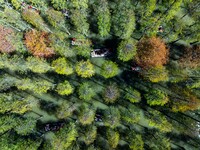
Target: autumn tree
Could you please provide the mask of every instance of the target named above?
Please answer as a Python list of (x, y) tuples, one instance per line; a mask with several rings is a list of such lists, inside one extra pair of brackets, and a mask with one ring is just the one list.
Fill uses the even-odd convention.
[(200, 67), (200, 45), (193, 45), (195, 46), (185, 48), (185, 49), (184, 53), (179, 62), (180, 66), (183, 67), (195, 68)]
[(10, 53), (16, 50), (15, 45), (14, 47), (14, 43), (11, 42), (14, 37), (15, 32), (10, 28), (6, 28), (0, 25), (0, 52), (6, 53)]
[(58, 84), (56, 88), (56, 91), (59, 93), (57, 94), (64, 95), (68, 95), (73, 93), (74, 89), (66, 79), (64, 82)]
[(138, 65), (145, 68), (154, 67), (160, 67), (167, 63), (168, 59), (168, 53), (169, 53), (167, 48), (165, 44), (160, 38), (156, 37), (152, 37), (150, 38), (144, 38), (139, 41), (137, 45), (137, 54), (135, 58), (136, 61)]
[(55, 72), (59, 74), (65, 75), (69, 75), (73, 73), (73, 69), (71, 64), (63, 57), (62, 57), (55, 59), (52, 63), (52, 67)]
[(115, 76), (119, 74), (119, 70), (117, 64), (114, 62), (110, 61), (106, 61), (102, 64), (102, 68), (100, 74), (105, 78), (110, 78)]
[(12, 5), (17, 9), (19, 9), (21, 6), (20, 1), (18, 0), (11, 0)]
[(136, 41), (133, 39), (129, 39), (121, 41), (117, 49), (118, 55), (118, 59), (119, 59), (123, 61), (128, 61), (132, 59), (133, 59), (136, 54), (136, 49), (137, 51), (136, 46)]
[(83, 61), (79, 61), (76, 65), (75, 69), (78, 75), (84, 78), (92, 77), (95, 73), (94, 66), (93, 65), (89, 60), (85, 61), (81, 60)]
[(191, 110), (197, 110), (200, 106), (200, 100), (197, 95), (195, 95), (192, 91), (188, 89), (175, 86), (173, 87), (172, 88), (173, 92), (177, 93), (176, 94), (176, 96), (170, 96), (170, 100), (169, 102), (172, 109), (172, 111), (177, 112), (183, 112)]
[(42, 57), (50, 57), (55, 54), (54, 50), (49, 46), (50, 44), (49, 36), (48, 33), (42, 32), (35, 30), (31, 30), (27, 32), (26, 31), (25, 38), (25, 42), (26, 46), (31, 53), (35, 56)]

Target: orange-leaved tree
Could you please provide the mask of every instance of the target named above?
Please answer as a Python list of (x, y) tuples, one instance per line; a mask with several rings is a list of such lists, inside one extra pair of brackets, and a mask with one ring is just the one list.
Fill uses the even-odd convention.
[(50, 46), (49, 34), (45, 32), (41, 32), (36, 30), (32, 30), (28, 31), (25, 35), (25, 43), (28, 49), (34, 56), (43, 57), (50, 57), (56, 53), (54, 51)]
[(0, 52), (7, 53), (9, 53), (15, 51), (15, 47), (11, 41), (12, 41), (14, 35), (14, 31), (10, 28), (6, 28), (0, 25)]
[(168, 54), (169, 52), (164, 42), (160, 38), (156, 37), (151, 37), (149, 38), (145, 37), (138, 42), (137, 47), (137, 53), (135, 59), (137, 64), (142, 67), (147, 68), (156, 67), (160, 67), (167, 63), (168, 59)]
[(193, 45), (195, 46), (185, 48), (184, 54), (180, 60), (179, 63), (181, 66), (182, 67), (186, 67), (193, 68), (200, 67), (200, 45)]

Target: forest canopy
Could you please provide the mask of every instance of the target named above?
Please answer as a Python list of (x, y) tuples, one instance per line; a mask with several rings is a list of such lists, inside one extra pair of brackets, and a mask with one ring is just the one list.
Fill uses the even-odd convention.
[(7, 150), (142, 150), (199, 150), (200, 144), (200, 33), (200, 19), (199, 14), (200, 0), (62, 0), (0, 0), (0, 150)]

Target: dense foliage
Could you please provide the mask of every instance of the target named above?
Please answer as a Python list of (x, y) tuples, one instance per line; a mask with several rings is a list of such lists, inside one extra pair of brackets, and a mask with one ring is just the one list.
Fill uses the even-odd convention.
[(131, 150), (199, 150), (200, 144), (200, 111), (200, 33), (199, 0), (62, 0), (0, 0), (0, 150), (7, 150)]

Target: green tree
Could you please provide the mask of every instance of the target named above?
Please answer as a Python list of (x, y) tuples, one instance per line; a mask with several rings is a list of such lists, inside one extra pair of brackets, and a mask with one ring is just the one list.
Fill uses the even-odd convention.
[(128, 100), (132, 103), (136, 103), (141, 101), (141, 96), (140, 92), (139, 92), (131, 87), (129, 87), (125, 89), (125, 93), (124, 98)]
[(19, 9), (21, 6), (20, 1), (18, 0), (11, 0), (12, 5), (17, 9)]
[(32, 9), (29, 9), (27, 8), (23, 11), (22, 15), (23, 19), (38, 29), (46, 32), (50, 32), (50, 30), (45, 23), (43, 19), (39, 14), (39, 13)]
[(131, 124), (139, 122), (141, 117), (140, 115), (140, 111), (137, 107), (133, 105), (130, 105), (126, 108), (122, 107), (118, 108), (120, 109), (121, 117), (121, 119), (126, 122)]
[(88, 82), (81, 84), (78, 91), (79, 95), (79, 98), (87, 101), (91, 100), (95, 95), (96, 94), (94, 89), (92, 85), (90, 84), (92, 83), (86, 83)]
[(133, 58), (136, 54), (136, 49), (137, 51), (136, 45), (136, 41), (133, 39), (129, 39), (125, 40), (122, 40), (119, 45), (117, 49), (118, 55), (118, 59), (122, 60), (123, 61), (128, 61), (132, 59), (133, 59)]
[(7, 74), (3, 74), (5, 75), (0, 76), (0, 91), (5, 91), (14, 86), (16, 81), (18, 80), (14, 77)]
[(115, 148), (116, 148), (119, 142), (120, 137), (119, 133), (111, 129), (108, 129), (107, 133), (106, 133), (109, 145), (110, 145), (110, 147), (114, 149)]
[(74, 26), (75, 30), (79, 33), (87, 36), (89, 31), (89, 24), (87, 22), (87, 11), (84, 9), (75, 9), (70, 13), (72, 13), (70, 19), (71, 17), (71, 22)]
[(71, 65), (71, 63), (70, 65), (68, 61), (67, 63), (67, 61), (64, 57), (60, 57), (62, 58), (59, 58), (53, 61), (52, 63), (52, 67), (55, 71), (56, 73), (65, 75), (69, 75), (73, 73), (73, 69)]
[(120, 92), (118, 88), (115, 84), (111, 84), (109, 85), (105, 88), (103, 93), (103, 97), (106, 103), (113, 103), (119, 98), (120, 94)]
[(129, 147), (131, 150), (144, 150), (144, 143), (141, 135), (137, 134), (135, 134), (131, 135), (131, 137)]
[(119, 70), (117, 64), (111, 61), (106, 61), (102, 64), (101, 75), (105, 78), (110, 78), (116, 76), (118, 73), (119, 75)]
[(107, 0), (100, 0), (100, 2), (99, 0), (95, 6), (94, 7), (96, 8), (94, 8), (97, 18), (98, 32), (101, 37), (105, 37), (109, 35), (110, 30), (111, 26), (111, 15), (108, 4)]
[(65, 18), (63, 14), (59, 11), (57, 11), (53, 9), (48, 9), (48, 11), (46, 11), (48, 21), (54, 28), (59, 29), (66, 32), (70, 35), (69, 31), (68, 30), (65, 23)]
[(113, 129), (114, 127), (115, 129), (118, 125), (119, 127), (121, 115), (120, 114), (120, 110), (119, 112), (118, 108), (112, 106), (110, 107), (104, 111), (104, 115), (103, 119), (105, 126), (107, 126)]
[(170, 139), (166, 137), (163, 133), (158, 132), (154, 132), (152, 137), (152, 135), (149, 135), (148, 138), (149, 140), (147, 141), (148, 147), (149, 145), (150, 150), (171, 150), (171, 144)]
[(27, 68), (31, 70), (32, 72), (39, 73), (45, 73), (49, 71), (50, 69), (51, 71), (51, 66), (49, 65), (45, 59), (36, 57), (29, 56), (26, 60), (27, 60), (26, 63)]
[(132, 34), (135, 28), (135, 16), (132, 5), (130, 0), (118, 0), (116, 4), (115, 9), (113, 11), (112, 19), (113, 29), (114, 35), (122, 39), (129, 39)]
[(34, 92), (35, 93), (40, 94), (45, 93), (50, 89), (54, 87), (53, 83), (46, 81), (48, 80), (36, 79), (38, 78), (33, 79), (27, 78), (23, 78), (25, 79), (18, 80), (16, 83), (16, 87), (20, 90), (30, 90)]
[(70, 47), (69, 43), (66, 39), (68, 36), (64, 32), (56, 30), (53, 34), (50, 35), (51, 43), (52, 48), (54, 49), (56, 53), (57, 53), (63, 57), (72, 57), (76, 55), (75, 51), (71, 48)]
[(11, 113), (23, 114), (28, 111), (31, 110), (31, 106), (27, 100), (23, 100), (23, 98), (18, 96), (19, 95), (15, 95), (15, 93), (1, 93), (0, 96), (0, 105), (4, 107), (1, 107), (0, 109), (0, 113), (13, 112)]
[(84, 105), (82, 106), (81, 106), (78, 117), (79, 120), (82, 125), (87, 125), (91, 124), (94, 120), (95, 114), (95, 110), (96, 112), (95, 108), (91, 107), (93, 106)]
[(59, 107), (56, 111), (56, 117), (59, 119), (65, 119), (71, 116), (76, 109), (77, 109), (77, 105), (73, 103), (67, 101), (63, 101), (59, 106)]
[(66, 79), (64, 82), (58, 84), (56, 88), (56, 91), (59, 93), (57, 94), (64, 95), (69, 95), (73, 93), (74, 89)]
[(148, 92), (150, 93), (148, 93), (143, 96), (147, 99), (147, 103), (151, 106), (158, 105), (162, 106), (166, 104), (169, 100), (169, 99), (165, 92), (162, 91), (157, 89), (152, 89)]
[(8, 115), (4, 114), (5, 115), (0, 115), (0, 127), (1, 125), (0, 132), (1, 134), (7, 132), (8, 130), (12, 130), (11, 129), (16, 127), (19, 120), (19, 118), (15, 117), (17, 116), (10, 114), (12, 115)]
[(169, 80), (168, 75), (168, 69), (167, 71), (165, 67), (152, 67), (148, 69), (144, 69), (141, 71), (141, 75), (146, 79), (151, 81), (152, 82), (160, 82), (164, 81), (165, 82)]
[(67, 8), (67, 1), (63, 0), (51, 0), (51, 4), (52, 4), (54, 8), (59, 10)]
[(148, 116), (149, 120), (148, 118), (148, 122), (149, 126), (159, 129), (161, 132), (171, 132), (173, 127), (172, 126), (168, 121), (166, 117), (158, 111), (156, 110), (150, 110), (149, 112), (150, 114)]
[(17, 11), (9, 7), (5, 7), (4, 12), (1, 16), (0, 14), (0, 18), (2, 18), (1, 22), (6, 26), (8, 26), (16, 30), (17, 31), (24, 31), (30, 28), (30, 25), (29, 25), (24, 21), (23, 20), (20, 13)]
[(84, 129), (82, 130), (84, 131), (81, 137), (79, 138), (84, 141), (84, 142), (87, 146), (94, 142), (96, 138), (97, 134), (97, 127), (95, 126), (88, 126)]
[(76, 125), (74, 123), (70, 123), (65, 127), (64, 127), (59, 131), (57, 132), (50, 142), (50, 148), (53, 150), (60, 150), (67, 149), (75, 142), (77, 137), (78, 137), (78, 132), (76, 128)]
[(95, 73), (94, 67), (89, 60), (85, 61), (81, 60), (83, 61), (80, 61), (77, 63), (75, 69), (76, 67), (76, 71), (78, 75), (84, 78), (88, 78), (93, 76)]
[(17, 133), (17, 134), (21, 135), (25, 135), (24, 136), (29, 134), (33, 132), (34, 129), (36, 129), (36, 125), (37, 121), (36, 119), (31, 117), (31, 119), (29, 116), (28, 118), (20, 119), (20, 120), (17, 125), (14, 129)]

